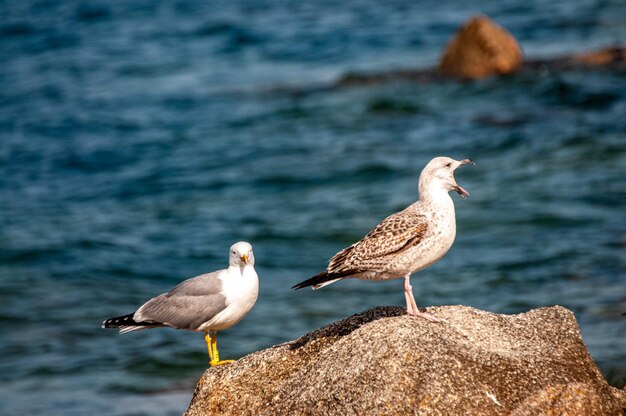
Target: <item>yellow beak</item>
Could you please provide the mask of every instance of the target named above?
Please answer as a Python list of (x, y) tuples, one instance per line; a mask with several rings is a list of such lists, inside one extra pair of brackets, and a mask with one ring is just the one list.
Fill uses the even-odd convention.
[(244, 263), (245, 264), (249, 263), (248, 262), (248, 256), (247, 254), (243, 254), (241, 257), (241, 259)]

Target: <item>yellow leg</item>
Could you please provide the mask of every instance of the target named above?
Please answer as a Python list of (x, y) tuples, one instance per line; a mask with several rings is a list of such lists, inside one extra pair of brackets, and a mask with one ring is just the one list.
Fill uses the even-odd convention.
[(213, 360), (212, 339), (209, 333), (206, 333), (205, 336), (205, 341), (207, 345), (208, 354), (210, 358), (211, 361), (214, 361)]
[(207, 336), (209, 342), (210, 340), (209, 353), (211, 360), (209, 365), (214, 366), (226, 364), (234, 362), (235, 360), (219, 360), (219, 354), (217, 346), (217, 331), (213, 331), (213, 338), (208, 333)]

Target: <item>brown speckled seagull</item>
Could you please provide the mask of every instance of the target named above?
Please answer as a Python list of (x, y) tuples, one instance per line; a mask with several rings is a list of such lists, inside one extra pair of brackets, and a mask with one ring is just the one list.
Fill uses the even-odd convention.
[(419, 180), (419, 200), (405, 209), (386, 218), (358, 242), (344, 249), (331, 258), (326, 270), (294, 286), (294, 290), (310, 286), (317, 289), (345, 278), (357, 278), (365, 280), (382, 280), (404, 278), (404, 291), (408, 314), (421, 317), (434, 322), (440, 322), (438, 318), (426, 313), (420, 312), (413, 297), (410, 275), (433, 264), (443, 257), (453, 244), (456, 233), (456, 225), (454, 203), (449, 193), (452, 189), (464, 198), (470, 196), (468, 192), (458, 185), (454, 177), (454, 171), (461, 166), (472, 162), (469, 158), (459, 161), (446, 157), (436, 157), (430, 161), (422, 171)]

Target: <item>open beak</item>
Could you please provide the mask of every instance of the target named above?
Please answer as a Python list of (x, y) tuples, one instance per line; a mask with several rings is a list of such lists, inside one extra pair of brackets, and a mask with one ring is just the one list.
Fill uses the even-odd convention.
[[(466, 198), (470, 195), (469, 192), (457, 184), (452, 188), (461, 196), (461, 197)], [(465, 159), (461, 161), (460, 160), (459, 166), (458, 164), (457, 168), (464, 165), (471, 164), (475, 164), (473, 160), (469, 159)]]
[(245, 264), (247, 265), (248, 263), (248, 256), (247, 254), (243, 254), (241, 257), (241, 259), (244, 263)]

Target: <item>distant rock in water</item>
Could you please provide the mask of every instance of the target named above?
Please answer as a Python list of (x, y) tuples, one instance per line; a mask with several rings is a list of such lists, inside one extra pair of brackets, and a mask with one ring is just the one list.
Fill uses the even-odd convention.
[(563, 307), (540, 308), (518, 315), (500, 315), (463, 306), (431, 307), (428, 312), (447, 321), (439, 324), (408, 316), (402, 307), (379, 307), (351, 317), (308, 334), (296, 340), (252, 354), (233, 364), (209, 369), (200, 380), (186, 415), (243, 414), (266, 415), (288, 414), (327, 415), (367, 414), (403, 415), (415, 414), (512, 415), (622, 415), (626, 402), (626, 392), (610, 387), (599, 372), (582, 341), (574, 314)]
[(546, 71), (562, 71), (582, 69), (622, 71), (626, 70), (626, 46), (615, 46), (585, 53), (568, 55), (551, 58), (524, 60), (519, 44), (513, 36), (486, 16), (478, 16), (467, 21), (454, 36), (443, 52), (437, 68), (399, 69), (375, 73), (364, 73), (350, 72), (341, 77), (331, 88), (362, 85), (376, 84), (398, 80), (427, 83), (432, 82), (439, 82), (447, 78), (466, 80), (481, 79), (491, 76), (511, 74), (521, 70), (541, 72)]
[(548, 69), (554, 71), (562, 71), (574, 69), (604, 69), (616, 71), (626, 71), (626, 47), (615, 46), (590, 52), (559, 57), (548, 60), (530, 60), (524, 63), (524, 69)]
[(580, 65), (593, 67), (612, 66), (617, 66), (623, 69), (626, 65), (626, 49), (616, 46), (586, 53), (574, 55), (570, 58), (574, 65)]
[(439, 65), (439, 70), (447, 76), (462, 79), (478, 79), (496, 75), (508, 74), (514, 72), (519, 68), (522, 61), (522, 53), (517, 41), (510, 33), (485, 16), (480, 16), (471, 19), (456, 33), (444, 52)]

